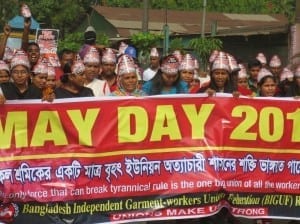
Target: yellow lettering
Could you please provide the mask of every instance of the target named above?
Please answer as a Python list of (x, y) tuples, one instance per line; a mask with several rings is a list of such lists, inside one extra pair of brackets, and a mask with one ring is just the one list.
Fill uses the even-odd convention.
[[(148, 128), (148, 116), (146, 111), (144, 108), (136, 106), (132, 106), (128, 107), (119, 107), (118, 110), (118, 142), (120, 143), (131, 142), (140, 142), (144, 140), (147, 134)], [(134, 119), (135, 124), (134, 128), (136, 129), (132, 130), (131, 120), (130, 118)]]
[(33, 134), (31, 142), (31, 146), (43, 146), (46, 140), (47, 141), (53, 141), (55, 145), (67, 145), (68, 143), (65, 133), (63, 128), (57, 111), (41, 111), (39, 114)]
[(205, 126), (209, 116), (211, 113), (215, 105), (213, 104), (202, 104), (200, 109), (198, 113), (194, 104), (185, 104), (187, 105), (182, 105), (183, 108), (191, 125), (192, 129), (192, 139), (203, 139), (204, 137), (205, 131)]
[(27, 123), (27, 112), (24, 111), (20, 112), (8, 112), (6, 117), (5, 124), (5, 128), (0, 119), (0, 149), (6, 149), (11, 148), (11, 144), (13, 133), (14, 135), (15, 141), (15, 145), (17, 148), (22, 147), (27, 147), (28, 145), (28, 135), (27, 128), (28, 130)]
[(292, 132), (291, 135), (292, 135), (291, 137), (291, 141), (294, 142), (300, 142), (300, 136), (299, 129), (298, 129), (300, 126), (300, 109), (298, 108), (295, 112), (291, 113), (288, 113), (287, 115), (287, 119), (292, 120), (293, 124)]
[(92, 129), (94, 126), (95, 122), (100, 110), (99, 108), (94, 108), (96, 109), (87, 109), (85, 117), (83, 117), (81, 111), (79, 110), (68, 110), (67, 112), (74, 125), (78, 132), (79, 144), (88, 146), (92, 146), (93, 145), (92, 138)]
[(170, 137), (170, 140), (178, 140), (182, 138), (176, 117), (176, 115), (174, 109), (172, 105), (160, 105), (162, 106), (157, 106), (155, 119), (153, 128), (151, 136), (151, 141), (161, 141), (162, 137), (162, 136), (167, 135)]
[(241, 106), (236, 106), (232, 111), (232, 116), (235, 117), (244, 117), (244, 121), (243, 119), (240, 124), (233, 130), (230, 136), (230, 139), (243, 140), (256, 140), (257, 136), (257, 133), (251, 132), (249, 130), (257, 121), (258, 116), (257, 113), (256, 108), (252, 107), (253, 106), (239, 105)]
[[(259, 123), (259, 132), (262, 139), (263, 140), (269, 142), (275, 142), (281, 139), (283, 135), (284, 129), (284, 119), (282, 111), (279, 108), (275, 107), (266, 107), (261, 110), (260, 114)], [(271, 131), (270, 118), (272, 119), (273, 123), (273, 130), (271, 134)]]

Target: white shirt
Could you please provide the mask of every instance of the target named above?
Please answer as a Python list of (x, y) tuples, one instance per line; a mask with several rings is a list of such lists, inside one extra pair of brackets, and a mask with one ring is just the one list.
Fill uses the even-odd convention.
[(89, 88), (92, 89), (93, 92), (96, 97), (108, 95), (110, 93), (110, 89), (108, 83), (106, 81), (97, 79), (95, 78), (93, 81), (88, 84), (85, 84), (84, 86)]

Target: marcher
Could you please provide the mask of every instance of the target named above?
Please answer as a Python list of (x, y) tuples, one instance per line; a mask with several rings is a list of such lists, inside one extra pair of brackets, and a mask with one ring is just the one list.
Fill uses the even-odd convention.
[(150, 66), (143, 72), (143, 76), (142, 77), (144, 82), (151, 80), (157, 72), (160, 66), (160, 56), (158, 51), (157, 48), (152, 48), (150, 52)]

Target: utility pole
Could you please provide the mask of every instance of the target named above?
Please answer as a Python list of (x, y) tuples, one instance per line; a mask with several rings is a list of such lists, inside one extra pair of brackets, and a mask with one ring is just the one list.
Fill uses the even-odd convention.
[(205, 0), (203, 0), (203, 7), (202, 20), (201, 35), (202, 38), (205, 38), (205, 28), (206, 20), (205, 22), (206, 18), (206, 9), (207, 1)]
[(165, 6), (165, 25), (163, 27), (164, 38), (163, 47), (163, 54), (164, 56), (168, 55), (169, 49), (169, 32), (170, 32), (168, 24), (168, 9), (167, 0), (164, 2), (166, 3)]
[(149, 4), (148, 0), (143, 0), (143, 13), (142, 28), (142, 32), (146, 32), (144, 33), (148, 32), (148, 28), (149, 12)]

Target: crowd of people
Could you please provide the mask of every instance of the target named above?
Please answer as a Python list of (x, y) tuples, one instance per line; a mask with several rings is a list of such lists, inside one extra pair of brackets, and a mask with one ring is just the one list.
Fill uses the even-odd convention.
[(177, 50), (166, 56), (162, 57), (157, 48), (149, 49), (149, 67), (143, 71), (139, 66), (136, 49), (122, 41), (118, 49), (96, 45), (96, 32), (92, 26), (88, 27), (84, 34), (85, 42), (78, 53), (68, 49), (62, 50), (59, 54), (60, 67), (54, 66), (40, 53), (40, 48), (37, 43), (27, 41), (30, 27), (30, 20), (24, 20), (24, 29), (21, 48), (12, 50), (5, 45), (11, 32), (9, 25), (5, 25), (3, 37), (0, 44), (0, 104), (4, 104), (8, 100), (39, 99), (52, 102), (60, 98), (117, 96), (139, 96), (170, 94), (189, 94), (206, 93), (211, 96), (218, 92), (229, 93), (236, 97), (242, 95), (250, 97), (300, 97), (300, 66), (290, 66), (284, 67), (278, 55), (274, 55), (268, 62), (264, 54), (260, 53), (250, 61), (243, 63), (237, 62), (234, 56), (222, 51), (213, 51), (209, 59), (207, 68), (200, 68), (198, 59), (191, 54)]

